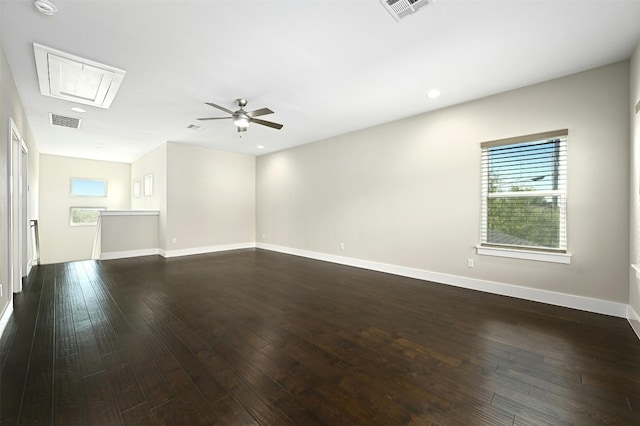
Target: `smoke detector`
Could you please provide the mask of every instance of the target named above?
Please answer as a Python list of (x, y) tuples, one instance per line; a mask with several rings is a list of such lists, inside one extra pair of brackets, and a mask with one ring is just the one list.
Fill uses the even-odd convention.
[(33, 3), (35, 8), (41, 13), (45, 15), (50, 16), (57, 12), (57, 8), (51, 1), (47, 0), (35, 0)]

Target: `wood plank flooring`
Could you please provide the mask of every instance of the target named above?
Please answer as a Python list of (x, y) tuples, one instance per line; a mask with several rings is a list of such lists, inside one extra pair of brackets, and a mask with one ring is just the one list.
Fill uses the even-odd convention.
[(640, 425), (640, 342), (625, 320), (259, 250), (251, 249), (170, 259), (157, 256), (97, 262), (89, 261), (39, 266), (33, 272), (22, 293), (15, 296), (15, 311), (0, 342), (0, 425), (51, 425), (556, 425)]

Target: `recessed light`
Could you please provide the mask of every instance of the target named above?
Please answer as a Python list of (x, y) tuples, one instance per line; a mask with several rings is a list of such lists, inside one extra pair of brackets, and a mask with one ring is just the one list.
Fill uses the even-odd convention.
[(263, 145), (259, 145), (258, 144), (257, 149), (264, 149), (264, 146)]
[(101, 143), (97, 143), (93, 145), (97, 148), (103, 148), (104, 145)]
[(57, 8), (51, 1), (47, 0), (35, 0), (33, 3), (36, 9), (41, 13), (45, 15), (50, 16), (57, 12)]
[(78, 107), (71, 107), (70, 109), (75, 112), (80, 113), (84, 113), (87, 111), (82, 108)]
[(426, 96), (431, 99), (439, 97), (441, 93), (440, 91), (436, 89), (433, 89), (429, 91)]

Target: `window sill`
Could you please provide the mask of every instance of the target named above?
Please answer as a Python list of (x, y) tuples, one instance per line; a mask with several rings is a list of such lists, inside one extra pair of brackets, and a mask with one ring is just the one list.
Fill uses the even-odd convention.
[(502, 257), (547, 262), (565, 264), (570, 264), (571, 260), (571, 254), (565, 253), (557, 253), (526, 250), (522, 250), (503, 248), (479, 246), (476, 246), (478, 256), (482, 255)]

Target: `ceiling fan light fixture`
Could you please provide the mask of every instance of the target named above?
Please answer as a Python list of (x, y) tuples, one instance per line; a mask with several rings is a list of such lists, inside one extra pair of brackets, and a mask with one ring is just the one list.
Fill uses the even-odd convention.
[(243, 132), (248, 127), (250, 122), (248, 118), (243, 115), (233, 116), (233, 122), (240, 130), (240, 128), (244, 128)]

